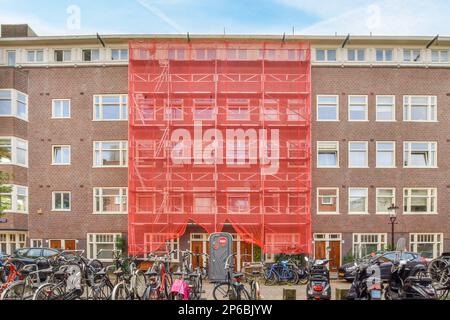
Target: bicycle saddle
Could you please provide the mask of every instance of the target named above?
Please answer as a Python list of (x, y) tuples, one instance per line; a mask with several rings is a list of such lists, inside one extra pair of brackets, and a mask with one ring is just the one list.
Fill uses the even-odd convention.
[(175, 276), (183, 276), (187, 274), (183, 272), (182, 272), (176, 272), (172, 274)]
[(232, 276), (236, 279), (237, 279), (241, 278), (245, 275), (242, 273), (237, 273)]
[(96, 273), (97, 276), (105, 276), (106, 275), (106, 271), (107, 270), (103, 269)]
[(119, 268), (118, 270), (114, 271), (114, 275), (120, 275), (124, 274), (124, 273), (123, 269)]
[(145, 273), (146, 276), (155, 277), (159, 274), (158, 273), (154, 271), (150, 270)]
[(190, 272), (189, 277), (192, 277), (197, 278), (201, 276), (199, 274), (194, 272), (195, 273), (191, 273)]

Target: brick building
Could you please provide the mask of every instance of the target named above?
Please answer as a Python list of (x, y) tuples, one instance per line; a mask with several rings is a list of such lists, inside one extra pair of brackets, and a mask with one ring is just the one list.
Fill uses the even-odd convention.
[[(397, 213), (396, 238), (405, 237), (411, 249), (436, 257), (450, 246), (449, 218), (450, 156), (450, 38), (412, 37), (351, 37), (347, 42), (345, 37), (294, 36), (285, 38), (290, 42), (301, 41), (310, 43), (312, 60), (311, 134), (312, 188), (311, 207), (313, 250), (317, 257), (331, 257), (335, 269), (348, 254), (359, 256), (381, 249), (390, 243), (389, 207), (394, 203), (399, 207)], [(0, 251), (8, 253), (21, 246), (49, 247), (86, 250), (89, 257), (96, 257), (100, 249), (114, 249), (117, 238), (127, 237), (128, 229), (128, 76), (128, 41), (155, 38), (151, 36), (120, 35), (102, 36), (103, 45), (96, 36), (38, 37), (27, 27), (3, 26), (0, 41), (0, 147), (10, 151), (10, 156), (0, 160), (0, 170), (11, 174), (12, 193), (1, 195), (2, 202), (9, 207), (0, 224)], [(170, 241), (170, 246), (205, 251), (209, 237), (202, 228), (192, 225), (180, 239)], [(257, 249), (236, 235), (236, 251), (257, 255)], [(283, 41), (277, 37), (254, 36), (252, 41)], [(191, 36), (191, 42), (207, 37)], [(243, 38), (228, 36), (229, 41)], [(158, 41), (164, 41), (165, 36), (158, 36)], [(174, 37), (183, 41), (183, 35)], [(235, 233), (229, 225), (226, 230)]]

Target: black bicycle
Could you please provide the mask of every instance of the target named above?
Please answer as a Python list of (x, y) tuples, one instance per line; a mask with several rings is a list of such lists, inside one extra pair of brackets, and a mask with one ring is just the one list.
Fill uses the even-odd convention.
[(251, 300), (251, 295), (247, 290), (242, 282), (244, 274), (240, 273), (234, 273), (234, 257), (238, 254), (233, 254), (228, 257), (225, 264), (225, 269), (227, 272), (227, 278), (226, 282), (218, 283), (215, 287), (213, 291), (213, 296), (215, 300)]

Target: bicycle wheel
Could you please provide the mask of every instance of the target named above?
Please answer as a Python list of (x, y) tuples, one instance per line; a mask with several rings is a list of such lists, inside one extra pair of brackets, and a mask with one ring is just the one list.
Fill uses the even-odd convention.
[(13, 283), (5, 289), (2, 293), (0, 297), (0, 300), (31, 300), (34, 294), (34, 290), (30, 287), (26, 285), (23, 281), (19, 282)]
[(146, 289), (146, 279), (144, 274), (142, 271), (138, 271), (136, 274), (134, 282), (134, 290), (136, 294), (138, 299), (141, 300), (143, 299)]
[(254, 281), (252, 287), (252, 300), (256, 300), (257, 301), (261, 300), (261, 290), (260, 285), (258, 281)]
[(155, 283), (148, 286), (145, 291), (143, 296), (143, 300), (162, 300), (160, 293), (160, 287), (159, 285)]
[(239, 293), (237, 299), (238, 300), (243, 300), (247, 301), (248, 300), (252, 300), (250, 295), (246, 288), (243, 285), (242, 288), (239, 289)]
[(213, 296), (214, 300), (220, 301), (227, 300), (235, 300), (232, 287), (227, 283), (222, 283), (224, 284), (220, 284), (216, 285), (213, 291)]
[(55, 284), (49, 283), (45, 284), (38, 288), (33, 297), (33, 300), (43, 301), (48, 300), (63, 300), (64, 298), (64, 293), (60, 286)]
[(125, 282), (121, 282), (115, 286), (112, 292), (111, 299), (112, 300), (132, 300), (131, 293), (128, 289), (128, 288)]
[(285, 278), (287, 279), (287, 283), (291, 285), (293, 285), (297, 284), (298, 280), (298, 273), (291, 269), (286, 271), (285, 272)]
[(107, 300), (111, 299), (112, 295), (113, 287), (109, 282), (110, 281), (102, 281), (102, 282), (93, 286), (91, 290), (92, 290), (92, 296), (93, 300)]

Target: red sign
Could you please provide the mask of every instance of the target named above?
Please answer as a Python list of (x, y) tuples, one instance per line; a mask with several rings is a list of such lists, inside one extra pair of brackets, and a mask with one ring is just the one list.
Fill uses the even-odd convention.
[(219, 239), (219, 244), (222, 246), (226, 246), (228, 242), (227, 238), (224, 237)]

